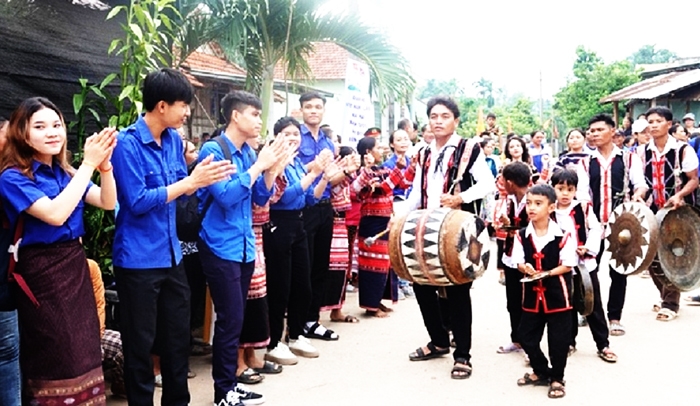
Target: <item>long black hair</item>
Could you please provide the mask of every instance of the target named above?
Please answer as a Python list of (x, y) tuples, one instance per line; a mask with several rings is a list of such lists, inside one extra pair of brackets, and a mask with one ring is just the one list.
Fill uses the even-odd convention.
[(530, 157), (529, 150), (524, 140), (519, 137), (515, 136), (507, 140), (504, 151), (505, 157), (511, 160), (513, 159), (510, 153), (509, 148), (510, 143), (514, 141), (519, 142), (521, 146), (523, 151), (521, 161), (527, 163), (531, 163)]
[(366, 136), (359, 141), (357, 145), (357, 151), (361, 158), (361, 167), (364, 166), (364, 156), (375, 147), (377, 143), (377, 139), (373, 137)]

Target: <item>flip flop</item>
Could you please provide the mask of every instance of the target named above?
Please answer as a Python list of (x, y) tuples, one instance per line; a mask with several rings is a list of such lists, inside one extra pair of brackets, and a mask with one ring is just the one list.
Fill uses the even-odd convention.
[(261, 368), (253, 368), (253, 369), (256, 373), (263, 374), (278, 374), (282, 372), (284, 368), (280, 365), (269, 361), (264, 361), (264, 366)]
[(686, 301), (688, 305), (700, 305), (700, 295), (697, 295), (693, 296), (689, 296), (685, 297), (685, 301)]
[(336, 322), (343, 323), (341, 322), (348, 323), (358, 323), (360, 320), (354, 316), (350, 315), (346, 315), (344, 318), (338, 319), (331, 319), (332, 322)]
[(522, 348), (517, 346), (513, 343), (509, 343), (509, 344), (504, 346), (500, 346), (497, 350), (498, 355), (499, 354), (506, 354), (511, 353), (511, 352), (522, 351)]

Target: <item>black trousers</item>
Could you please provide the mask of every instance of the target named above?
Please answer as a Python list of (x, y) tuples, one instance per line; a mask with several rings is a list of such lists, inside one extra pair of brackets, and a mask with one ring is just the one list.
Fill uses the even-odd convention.
[(522, 310), (522, 284), (520, 280), (524, 275), (516, 269), (504, 266), (505, 286), (506, 290), (507, 308), (510, 319), (511, 332), (510, 336), (513, 343), (520, 343), (518, 332), (523, 311)]
[[(609, 273), (611, 281), (607, 306), (607, 312), (608, 320), (621, 320), (622, 311), (624, 306), (626, 294), (627, 280), (627, 276), (619, 273), (610, 268), (609, 269)], [(604, 240), (601, 240), (601, 244), (598, 256), (597, 257), (597, 263), (600, 264), (604, 249)], [(600, 269), (600, 265), (598, 265), (598, 269)]]
[(307, 315), (306, 320), (315, 322), (320, 319), (320, 309), (322, 305), (326, 289), (326, 281), (329, 270), (330, 253), (333, 229), (333, 221), (334, 211), (330, 202), (325, 202), (303, 209), (304, 227), (306, 232), (311, 273), (311, 280), (312, 298)]
[[(449, 308), (450, 324), (456, 345), (453, 355), (455, 359), (460, 357), (470, 361), (472, 316), (472, 311), (470, 293), (472, 282), (465, 284), (445, 287), (447, 301), (442, 302), (444, 307), (445, 302)], [(441, 305), (438, 295), (438, 287), (414, 283), (413, 288), (422, 316), (432, 344), (441, 348), (449, 348), (450, 344), (448, 331), (445, 327), (441, 315)]]
[[(573, 310), (552, 313), (548, 314), (541, 310), (537, 313), (523, 311), (519, 330), (520, 344), (528, 356), (534, 373), (539, 377), (544, 377), (556, 381), (563, 382), (571, 333), (571, 314)], [(551, 369), (549, 365), (549, 361), (542, 351), (540, 345), (543, 335), (545, 326), (547, 326), (547, 334), (549, 353), (549, 357), (551, 361)]]
[(191, 294), (190, 319), (190, 328), (193, 330), (202, 326), (204, 321), (204, 315), (206, 296), (206, 280), (198, 253), (194, 253), (187, 255), (183, 255), (183, 261)]
[[(593, 312), (586, 317), (591, 333), (597, 348), (599, 351), (609, 346), (609, 331), (602, 304), (600, 292), (600, 285), (598, 275), (598, 271), (594, 270), (589, 273), (594, 292), (594, 305)], [(578, 313), (572, 310), (572, 336), (571, 345), (576, 346), (576, 339), (578, 332)], [(577, 272), (581, 272), (579, 269)]]
[(228, 392), (235, 389), (237, 383), (238, 352), (243, 325), (247, 295), (254, 270), (255, 261), (245, 263), (227, 260), (219, 257), (200, 239), (198, 246), (203, 268), (210, 287), (210, 291), (216, 317), (214, 333), (212, 343), (212, 377), (214, 381), (214, 399), (217, 404), (226, 397)]
[(439, 299), (439, 303), (442, 322), (445, 328), (448, 332), (452, 330), (450, 320), (450, 310), (448, 298), (440, 296)]
[(274, 349), (283, 336), (285, 311), (287, 312), (287, 321), (290, 339), (296, 339), (303, 334), (303, 330), (311, 300), (310, 266), (308, 253), (307, 238), (301, 211), (280, 211), (272, 210), (270, 214), (271, 226), (263, 228), (263, 245), (267, 271), (267, 298), (269, 310), (270, 338), (268, 348)]
[(123, 345), (125, 386), (129, 405), (153, 405), (154, 381), (153, 367), (151, 354), (157, 334), (159, 338), (159, 352), (163, 385), (161, 405), (187, 405), (190, 400), (187, 378), (190, 347), (190, 293), (184, 267), (182, 263), (170, 268), (144, 269), (131, 269), (115, 267), (116, 282), (120, 301), (121, 335)]

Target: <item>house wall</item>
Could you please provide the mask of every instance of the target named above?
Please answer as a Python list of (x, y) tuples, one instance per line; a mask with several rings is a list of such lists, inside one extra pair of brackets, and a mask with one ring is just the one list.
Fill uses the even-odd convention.
[(190, 117), (186, 126), (186, 133), (189, 139), (193, 139), (196, 136), (200, 137), (205, 132), (211, 134), (224, 123), (223, 117), (220, 117), (220, 100), (230, 91), (238, 89), (234, 86), (226, 83), (213, 81), (202, 81), (205, 87), (195, 87), (194, 98), (190, 106), (191, 112)]
[[(684, 100), (671, 100), (669, 106), (669, 101), (665, 99), (657, 99), (654, 105), (661, 106), (666, 106), (672, 109), (674, 119), (681, 120), (684, 115), (688, 113), (694, 113), (696, 117), (696, 126), (700, 115), (700, 101), (692, 101), (688, 102)], [(652, 105), (652, 101), (646, 102), (642, 101), (634, 104), (632, 108), (632, 116), (635, 120), (639, 115), (644, 113)]]
[[(342, 132), (345, 109), (345, 99), (346, 95), (344, 78), (335, 80), (319, 80), (311, 82), (300, 82), (307, 85), (333, 94), (335, 96), (327, 98), (323, 123), (329, 125), (342, 136)], [(377, 101), (373, 101), (374, 115), (373, 125), (382, 128), (381, 141), (388, 141), (389, 133), (396, 129), (396, 125), (401, 118), (409, 117), (412, 109), (421, 124), (427, 123), (427, 117), (425, 113), (425, 103), (414, 99), (412, 107), (395, 103), (392, 108), (394, 120), (390, 120), (391, 112), (389, 106), (380, 111), (380, 105)], [(288, 98), (289, 108), (286, 112), (286, 103), (274, 103), (274, 113), (269, 116), (268, 128), (272, 128), (275, 121), (286, 114), (292, 114), (294, 110), (299, 108), (299, 94), (290, 92)], [(284, 92), (278, 92), (284, 96)]]
[[(299, 82), (326, 92), (334, 93), (334, 97), (327, 97), (325, 114), (324, 115), (323, 124), (328, 124), (333, 129), (337, 131), (342, 127), (343, 114), (342, 95), (344, 88), (344, 80), (320, 80), (312, 82)], [(295, 115), (294, 110), (300, 109), (299, 99), (300, 93), (290, 91), (287, 99), (287, 103), (274, 103), (273, 114), (269, 114), (268, 128), (272, 129), (273, 125), (278, 119), (286, 115)], [(277, 93), (285, 97), (285, 92), (276, 90)]]
[(187, 126), (188, 130), (187, 132), (188, 138), (192, 139), (196, 135), (201, 137), (202, 133), (207, 132), (211, 134), (215, 128), (212, 124), (209, 119), (211, 115), (208, 110), (210, 106), (212, 92), (210, 87), (206, 88), (195, 88), (195, 98), (190, 106), (191, 112), (190, 118)]

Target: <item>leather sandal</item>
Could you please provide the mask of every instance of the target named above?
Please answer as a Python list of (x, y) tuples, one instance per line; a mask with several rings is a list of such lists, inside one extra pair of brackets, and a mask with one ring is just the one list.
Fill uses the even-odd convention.
[(409, 359), (412, 361), (420, 361), (427, 360), (443, 356), (444, 355), (449, 354), (450, 351), (449, 348), (439, 349), (433, 344), (429, 342), (426, 346), (430, 352), (425, 353), (422, 347), (420, 347), (413, 352), (414, 353), (409, 354)]
[(255, 371), (251, 368), (246, 368), (241, 374), (236, 377), (238, 382), (249, 385), (260, 383), (265, 377)]
[(525, 373), (524, 377), (517, 380), (517, 386), (526, 386), (530, 385), (535, 386), (545, 386), (549, 383), (547, 378), (543, 377), (537, 377), (537, 379), (533, 379), (532, 376), (536, 376), (533, 372), (533, 374), (529, 373)]
[(472, 366), (470, 362), (463, 358), (456, 358), (454, 362), (453, 367), (451, 371), (451, 379), (466, 379), (470, 377), (472, 373)]

